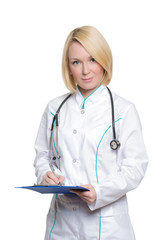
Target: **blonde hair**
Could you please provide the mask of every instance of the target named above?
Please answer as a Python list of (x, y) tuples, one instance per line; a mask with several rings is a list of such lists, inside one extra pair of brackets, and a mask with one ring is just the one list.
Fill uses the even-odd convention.
[(103, 79), (101, 84), (108, 85), (111, 80), (112, 74), (112, 53), (110, 48), (108, 44), (102, 35), (95, 27), (89, 26), (82, 26), (84, 27), (77, 28), (72, 31), (71, 31), (66, 40), (64, 47), (62, 59), (62, 75), (66, 86), (71, 92), (75, 92), (76, 88), (76, 82), (75, 82), (73, 77), (70, 73), (68, 57), (68, 50), (72, 42), (76, 41), (80, 43), (96, 61), (103, 67), (104, 71)]

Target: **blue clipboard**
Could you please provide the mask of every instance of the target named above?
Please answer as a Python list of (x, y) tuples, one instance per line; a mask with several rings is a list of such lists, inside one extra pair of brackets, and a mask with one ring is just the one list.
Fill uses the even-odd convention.
[(55, 194), (53, 193), (58, 194), (72, 194), (74, 193), (70, 192), (71, 190), (88, 191), (90, 190), (88, 189), (83, 187), (77, 186), (57, 186), (59, 185), (53, 186), (49, 186), (39, 185), (35, 185), (33, 186), (29, 186), (15, 187), (18, 188), (32, 190), (38, 192), (42, 194)]

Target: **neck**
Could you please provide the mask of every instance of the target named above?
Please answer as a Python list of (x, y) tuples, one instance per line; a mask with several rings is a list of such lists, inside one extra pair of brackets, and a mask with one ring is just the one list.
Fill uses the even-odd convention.
[(100, 87), (100, 85), (98, 86), (94, 87), (96, 88), (88, 89), (84, 89), (78, 86), (78, 88), (81, 93), (85, 99), (93, 93), (94, 91)]

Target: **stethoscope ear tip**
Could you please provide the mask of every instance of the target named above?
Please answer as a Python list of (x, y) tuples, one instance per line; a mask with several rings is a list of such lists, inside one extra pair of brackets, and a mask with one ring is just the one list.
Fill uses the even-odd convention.
[(110, 146), (112, 150), (117, 150), (120, 146), (120, 142), (117, 140), (115, 139), (110, 142)]

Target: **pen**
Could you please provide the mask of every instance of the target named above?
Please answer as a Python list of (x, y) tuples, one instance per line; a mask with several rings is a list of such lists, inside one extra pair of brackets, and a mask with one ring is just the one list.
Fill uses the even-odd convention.
[[(55, 169), (52, 163), (50, 161), (49, 165), (51, 170), (56, 177), (58, 177), (56, 173), (55, 174)], [(58, 183), (58, 185), (63, 185), (60, 183)]]

